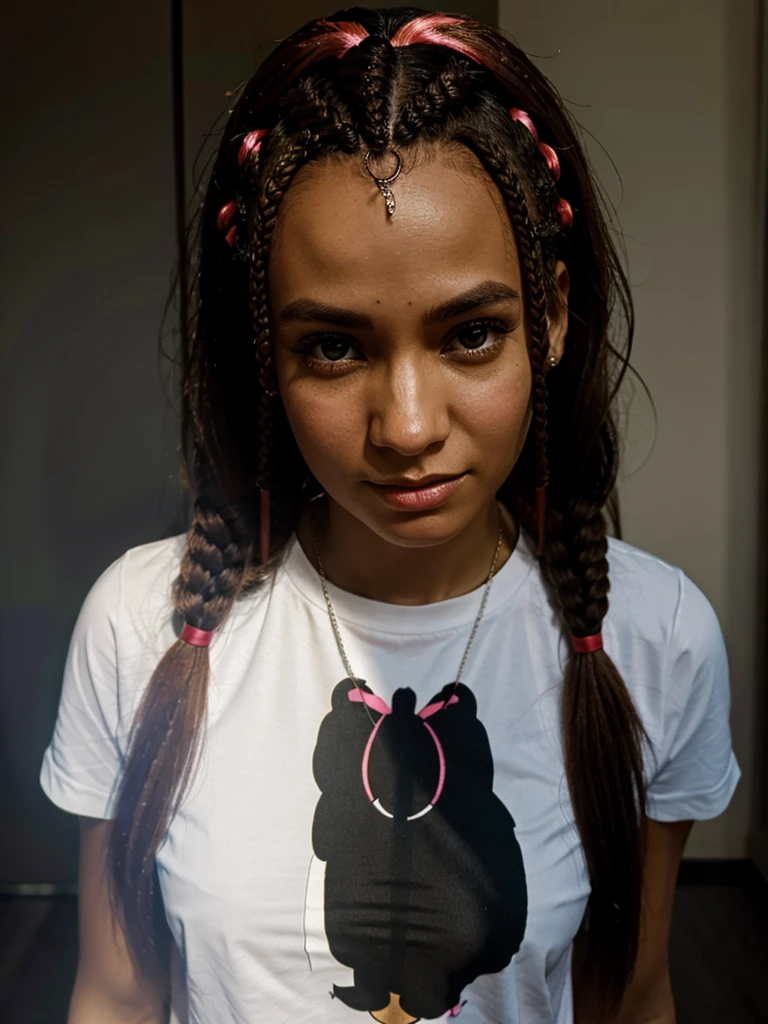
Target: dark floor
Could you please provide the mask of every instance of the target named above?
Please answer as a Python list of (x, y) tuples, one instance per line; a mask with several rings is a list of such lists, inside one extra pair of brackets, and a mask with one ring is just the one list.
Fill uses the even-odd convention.
[[(679, 1024), (768, 1024), (768, 901), (765, 884), (754, 873), (698, 871), (695, 864), (680, 874), (671, 934), (671, 969)], [(64, 1024), (77, 962), (76, 896), (8, 896), (0, 898), (0, 1020), (4, 1024)]]
[(751, 886), (686, 884), (678, 886), (671, 930), (670, 961), (678, 1024), (768, 1024), (768, 901), (763, 890)]

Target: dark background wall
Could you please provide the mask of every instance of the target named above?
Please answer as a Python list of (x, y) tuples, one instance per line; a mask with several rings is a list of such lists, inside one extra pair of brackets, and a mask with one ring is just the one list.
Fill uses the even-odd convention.
[[(0, 100), (3, 122), (0, 192), (3, 231), (0, 243), (0, 531), (4, 584), (0, 610), (0, 883), (69, 883), (76, 878), (77, 820), (49, 803), (38, 782), (42, 754), (51, 737), (69, 638), (83, 598), (99, 574), (127, 548), (185, 530), (186, 510), (178, 480), (178, 424), (172, 368), (158, 356), (160, 332), (175, 328), (173, 308), (162, 324), (177, 252), (178, 208), (190, 212), (196, 203), (191, 165), (198, 155), (198, 177), (218, 139), (206, 138), (227, 106), (226, 92), (250, 76), (276, 42), (312, 18), (337, 9), (319, 2), (264, 4), (234, 0), (103, 5), (92, 0), (33, 0), (18, 6), (5, 5), (1, 16)], [(465, 0), (459, 9), (495, 25), (497, 0)]]

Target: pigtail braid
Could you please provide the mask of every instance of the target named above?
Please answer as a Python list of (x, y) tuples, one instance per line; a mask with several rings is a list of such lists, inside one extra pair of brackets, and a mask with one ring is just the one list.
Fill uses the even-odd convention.
[[(164, 935), (154, 859), (172, 817), (183, 799), (203, 749), (203, 726), (206, 718), (209, 671), (209, 648), (192, 646), (179, 638), (166, 652), (153, 673), (135, 715), (128, 741), (128, 751), (110, 839), (110, 897), (116, 922), (121, 920), (133, 958), (148, 976), (167, 985), (167, 978), (159, 970), (157, 945)], [(224, 620), (238, 597), (253, 544), (253, 527), (244, 504), (220, 509), (201, 496), (194, 504), (194, 519), (187, 536), (187, 546), (172, 588), (172, 603), (184, 622), (204, 630), (215, 630)], [(124, 901), (123, 894), (130, 893), (132, 898)]]
[[(564, 680), (562, 714), (566, 771), (575, 819), (583, 843), (591, 884), (589, 937), (583, 969), (587, 987), (605, 1007), (616, 1006), (636, 958), (640, 922), (641, 818), (645, 803), (642, 749), (643, 725), (623, 680), (605, 650), (576, 654), (569, 641), (569, 658)], [(547, 540), (540, 562), (543, 576), (553, 590), (569, 635), (583, 636), (599, 633), (608, 608), (609, 585), (605, 520), (601, 510), (577, 505), (567, 518), (548, 515)], [(548, 483), (546, 412), (547, 405), (544, 363), (546, 340), (546, 303), (541, 248), (529, 218), (525, 196), (501, 149), (489, 139), (473, 139), (471, 144), (498, 183), (514, 228), (528, 300), (533, 384), (536, 486)]]
[[(582, 836), (591, 885), (586, 953), (581, 969), (587, 982), (583, 991), (608, 997), (621, 990), (628, 980), (627, 965), (634, 963), (638, 948), (642, 870), (642, 821), (646, 792), (643, 764), (643, 740), (649, 738), (624, 682), (605, 649), (593, 652), (578, 654), (570, 650), (563, 692), (564, 760), (575, 818)], [(581, 636), (600, 632), (609, 606), (608, 595), (610, 586), (605, 516), (601, 510), (588, 511), (578, 506), (564, 525), (563, 539), (552, 537), (541, 565), (548, 582), (558, 595), (563, 617), (570, 633)], [(614, 1002), (587, 1008), (599, 1012), (609, 1012)]]
[[(158, 663), (135, 714), (110, 843), (110, 893), (115, 921), (122, 921), (133, 960), (147, 977), (168, 988), (167, 929), (161, 910), (154, 857), (196, 769), (202, 750), (203, 725), (206, 717), (210, 661), (208, 648), (191, 645), (178, 639)], [(185, 552), (171, 593), (174, 606), (186, 624), (214, 632), (223, 622), (242, 591), (260, 583), (263, 578), (251, 570), (257, 534), (252, 494), (231, 506), (219, 506), (203, 494), (196, 500)], [(273, 402), (265, 392), (274, 386), (267, 306), (267, 259), (279, 202), (306, 153), (306, 133), (303, 141), (289, 146), (265, 184), (256, 210), (257, 242), (252, 256), (249, 252), (250, 285), (256, 333), (259, 385), (259, 435), (257, 470), (262, 486), (270, 487), (274, 478), (272, 455), (276, 426)], [(257, 161), (249, 160), (249, 171), (254, 173)], [(164, 952), (157, 948), (165, 940)]]

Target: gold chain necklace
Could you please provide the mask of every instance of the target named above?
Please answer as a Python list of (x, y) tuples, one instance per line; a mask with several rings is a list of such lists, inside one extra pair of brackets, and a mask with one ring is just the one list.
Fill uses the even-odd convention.
[[(337, 644), (349, 678), (354, 682), (372, 724), (376, 724), (367, 703), (363, 699), (363, 692), (349, 662), (340, 633), (336, 617), (326, 585), (325, 571), (318, 550), (316, 531), (315, 503), (317, 499), (313, 499), (311, 506), (310, 521), (313, 546), (321, 583)], [(497, 544), (487, 579), (480, 607), (461, 661), (453, 688), (444, 701), (443, 708), (448, 704), (459, 685), (468, 654), (484, 612), (501, 546), (503, 534), (503, 521), (500, 507), (497, 502), (497, 511), (499, 519), (499, 532)]]

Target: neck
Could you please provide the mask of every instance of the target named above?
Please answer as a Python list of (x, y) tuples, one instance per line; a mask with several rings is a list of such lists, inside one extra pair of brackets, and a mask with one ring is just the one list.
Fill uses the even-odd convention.
[[(428, 604), (453, 598), (474, 590), (487, 580), (499, 536), (499, 517), (495, 498), (457, 535), (439, 544), (422, 547), (395, 544), (384, 539), (326, 495), (313, 503), (318, 547), (326, 578), (339, 588), (368, 599), (392, 604), (413, 605)], [(511, 555), (518, 540), (518, 528), (508, 511), (502, 507), (504, 529), (495, 568), (496, 573)], [(312, 508), (308, 505), (302, 512), (297, 529), (297, 535), (304, 551), (314, 567), (318, 569), (312, 538), (310, 516)]]

